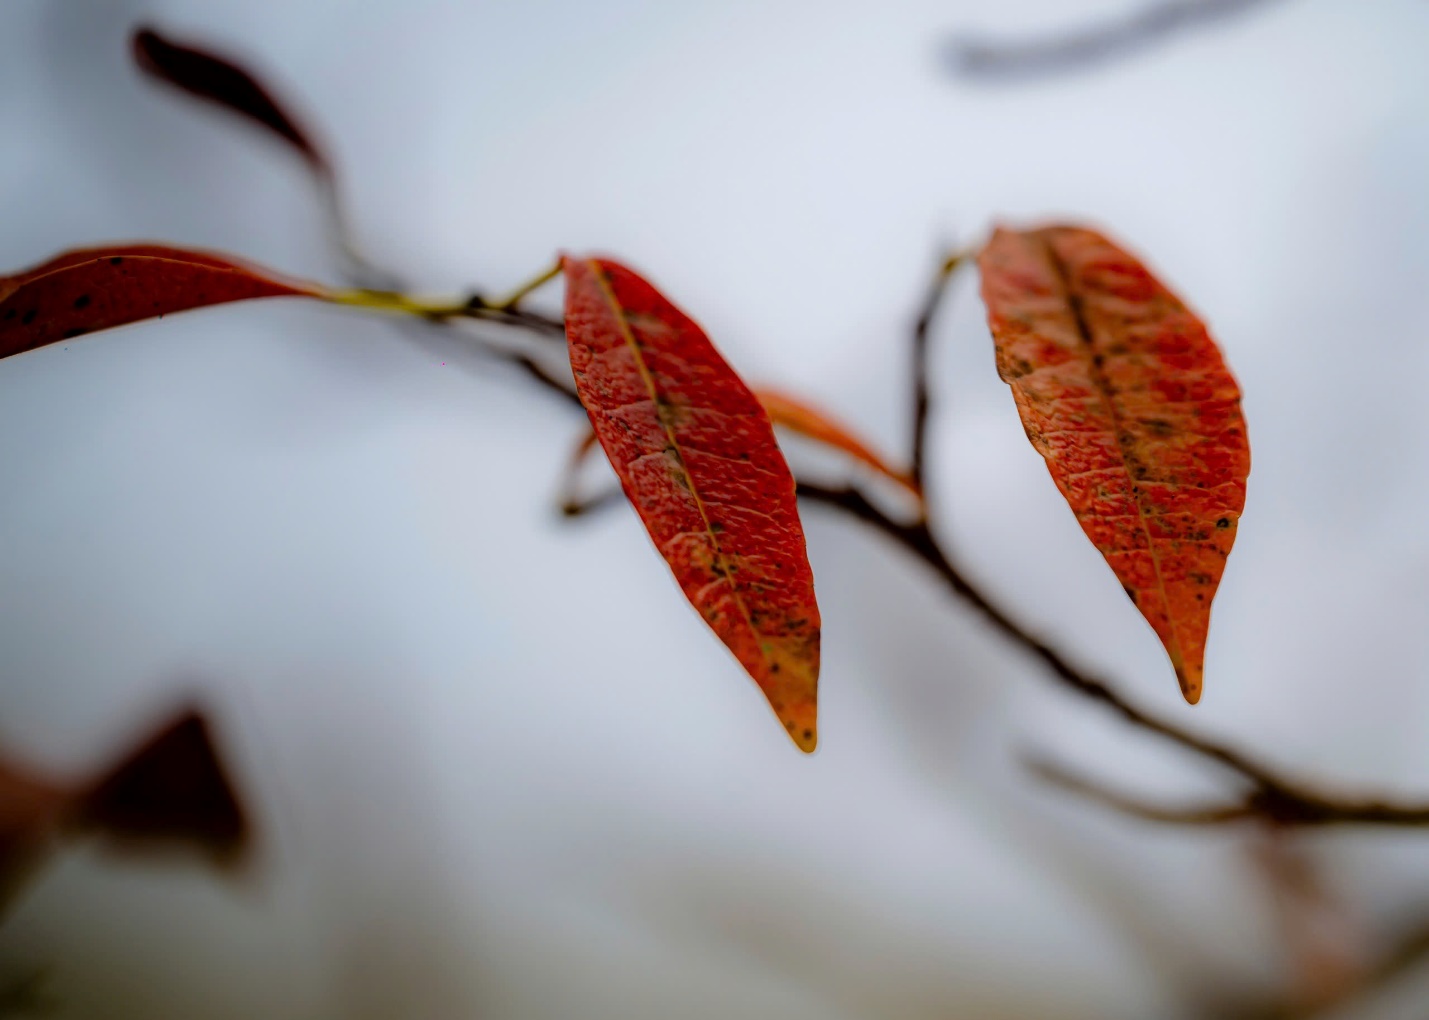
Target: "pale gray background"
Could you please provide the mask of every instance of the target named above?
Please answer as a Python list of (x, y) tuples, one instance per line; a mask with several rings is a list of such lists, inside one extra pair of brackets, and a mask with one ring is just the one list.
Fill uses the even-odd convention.
[[(197, 868), (113, 867), (85, 850), (61, 858), (0, 929), (0, 980), (46, 964), (61, 1016), (184, 1018), (723, 1018), (1176, 1017), (1185, 989), (1273, 982), (1280, 948), (1242, 838), (1131, 825), (1035, 787), (1015, 766), (1021, 748), (1050, 748), (1119, 782), (1170, 798), (1213, 789), (1198, 768), (1064, 695), (882, 542), (823, 511), (806, 515), (825, 628), (821, 750), (806, 760), (679, 594), (629, 511), (566, 527), (551, 512), (556, 476), (581, 419), (504, 369), (465, 355), (461, 341), (322, 307), (280, 302), (197, 312), (16, 358), (0, 367), (0, 746), (58, 770), (90, 767), (176, 698), (198, 692), (217, 715), (264, 827), (264, 854), (246, 884), (221, 884)], [(238, 252), (293, 273), (333, 277), (310, 187), (296, 161), (245, 127), (141, 82), (126, 60), (126, 33), (140, 19), (249, 57), (324, 128), (369, 251), (433, 291), (514, 285), (562, 249), (611, 251), (643, 269), (702, 322), (747, 377), (798, 387), (892, 450), (905, 440), (905, 333), (938, 246), (1004, 219), (1074, 216), (1102, 225), (1147, 257), (1207, 317), (1242, 384), (1254, 455), (1248, 507), (1216, 606), (1202, 706), (1182, 705), (1163, 652), (1062, 504), (996, 376), (970, 273), (937, 331), (931, 466), (938, 528), (992, 593), (1141, 702), (1257, 749), (1302, 775), (1404, 793), (1429, 790), (1422, 626), (1429, 605), (1424, 380), (1429, 377), (1429, 5), (1413, 0), (1292, 0), (1092, 73), (999, 88), (951, 80), (938, 61), (948, 30), (1036, 31), (1123, 9), (1133, 0), (441, 3), (434, 0), (5, 0), (0, 45), (0, 266), (21, 267), (75, 244), (150, 237)], [(1429, 835), (1330, 835), (1312, 846), (1371, 930), (1429, 912)], [(1407, 984), (1373, 1016), (1420, 1017), (1429, 989)]]

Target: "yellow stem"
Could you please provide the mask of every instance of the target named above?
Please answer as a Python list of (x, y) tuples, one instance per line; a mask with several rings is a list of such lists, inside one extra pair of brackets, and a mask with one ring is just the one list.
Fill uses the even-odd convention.
[(562, 259), (558, 258), (551, 266), (535, 277), (518, 287), (501, 300), (489, 302), (483, 301), (483, 306), (490, 309), (500, 311), (511, 311), (526, 296), (553, 279), (561, 273), (563, 265)]
[(449, 318), (466, 314), (469, 308), (464, 300), (452, 301), (448, 299), (426, 299), (395, 292), (353, 289), (328, 291), (324, 296), (329, 301), (336, 304), (416, 316), (424, 318)]

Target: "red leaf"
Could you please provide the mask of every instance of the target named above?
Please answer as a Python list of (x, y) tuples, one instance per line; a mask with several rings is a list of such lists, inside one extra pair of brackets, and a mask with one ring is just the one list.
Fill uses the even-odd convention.
[(908, 474), (893, 467), (843, 425), (810, 404), (780, 391), (761, 389), (756, 392), (756, 397), (764, 407), (774, 425), (785, 428), (814, 441), (841, 451), (917, 496), (918, 487)]
[(201, 99), (216, 103), (260, 125), (286, 142), (299, 152), (315, 172), (324, 177), (331, 177), (330, 163), (311, 137), (254, 76), (230, 60), (205, 50), (166, 39), (151, 29), (145, 28), (135, 32), (132, 42), (134, 57), (140, 69), (155, 78)]
[(815, 748), (820, 619), (795, 500), (795, 484), (776, 443), (768, 416), (754, 395), (725, 362), (698, 326), (634, 272), (610, 260), (564, 258), (566, 284), (566, 329), (576, 388), (594, 429), (628, 497), (687, 597), (762, 689), (775, 712), (801, 750)]
[(979, 256), (983, 295), (996, 348), (999, 375), (1011, 386), (1026, 431), (1087, 534), (1166, 647), (1186, 699), (1194, 704), (1201, 695), (1204, 649), (1211, 607), (1243, 508), (1250, 458), (1238, 387), (1203, 324), (1136, 259), (1094, 231), (1065, 225), (1026, 231), (998, 229)]
[(325, 292), (316, 285), (278, 278), (265, 271), (218, 255), (150, 244), (126, 244), (67, 252), (43, 264), (0, 281), (0, 359), (51, 343), (141, 320), (195, 308), (261, 297), (290, 296), (325, 297)]

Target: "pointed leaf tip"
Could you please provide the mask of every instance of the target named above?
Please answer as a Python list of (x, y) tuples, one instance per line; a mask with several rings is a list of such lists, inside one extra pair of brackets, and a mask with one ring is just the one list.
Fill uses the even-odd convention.
[(757, 683), (796, 745), (808, 753), (815, 748), (821, 621), (795, 498), (795, 483), (776, 442), (768, 414), (698, 326), (639, 275), (610, 259), (563, 257), (568, 347), (578, 394), (626, 494), (687, 598)]
[(1204, 652), (1211, 606), (1243, 510), (1250, 455), (1238, 388), (1203, 323), (1138, 260), (1096, 232), (1072, 225), (1028, 230), (998, 229), (978, 257), (1000, 377), (1010, 385), (1026, 432), (1081, 525), (1166, 648), (1185, 699), (1195, 705), (1202, 693)]

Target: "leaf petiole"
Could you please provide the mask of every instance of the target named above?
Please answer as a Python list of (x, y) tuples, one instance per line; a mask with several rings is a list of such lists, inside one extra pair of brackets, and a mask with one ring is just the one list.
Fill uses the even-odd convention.
[(495, 302), (477, 298), (478, 307), (494, 311), (513, 311), (521, 300), (558, 276), (562, 272), (563, 260), (558, 257), (549, 267), (533, 278), (519, 286), (505, 297)]
[(324, 299), (332, 303), (354, 307), (412, 315), (433, 320), (443, 320), (469, 314), (469, 307), (467, 301), (435, 300), (419, 298), (399, 292), (362, 289), (342, 289), (329, 291), (322, 295)]

